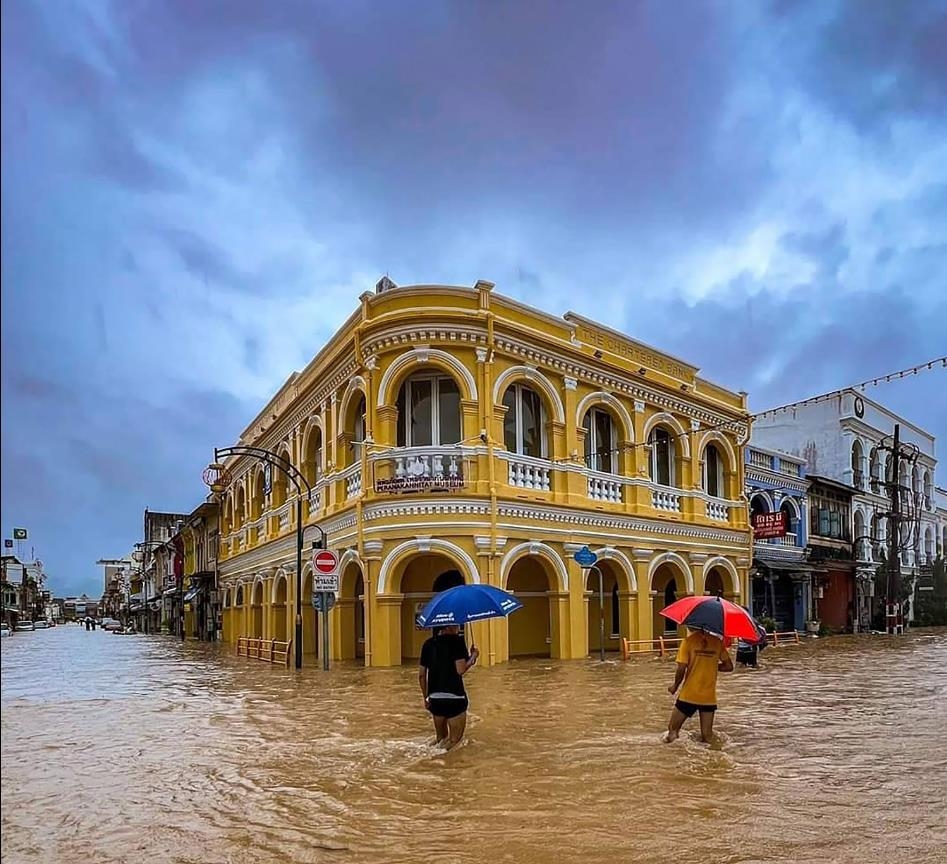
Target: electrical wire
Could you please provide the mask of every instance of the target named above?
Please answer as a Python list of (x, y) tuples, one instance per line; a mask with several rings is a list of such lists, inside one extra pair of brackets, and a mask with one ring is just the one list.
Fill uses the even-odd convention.
[[(782, 405), (749, 415), (745, 418), (724, 421), (720, 423), (701, 427), (703, 433), (738, 427), (743, 423), (796, 408), (818, 403), (835, 398), (851, 390), (860, 390), (864, 392), (865, 388), (878, 385), (933, 369), (939, 364), (943, 368), (947, 368), (947, 356), (943, 356), (891, 373), (866, 380), (859, 383)], [(598, 459), (644, 447), (651, 447), (651, 442), (627, 442), (611, 448), (597, 448), (582, 458), (588, 464), (594, 457)], [(690, 432), (668, 432), (669, 440), (673, 441), (688, 436)], [(553, 460), (557, 463), (573, 462), (572, 457)]]

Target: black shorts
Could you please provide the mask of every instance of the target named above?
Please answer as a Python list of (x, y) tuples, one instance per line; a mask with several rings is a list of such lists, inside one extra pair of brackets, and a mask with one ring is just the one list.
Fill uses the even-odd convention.
[(468, 708), (468, 700), (466, 696), (462, 698), (433, 698), (429, 699), (429, 711), (435, 717), (439, 717), (450, 719), (458, 716), (466, 712)]
[(692, 717), (697, 712), (703, 713), (707, 712), (712, 713), (717, 710), (717, 705), (700, 705), (688, 702), (678, 699), (675, 704), (675, 707), (688, 718)]

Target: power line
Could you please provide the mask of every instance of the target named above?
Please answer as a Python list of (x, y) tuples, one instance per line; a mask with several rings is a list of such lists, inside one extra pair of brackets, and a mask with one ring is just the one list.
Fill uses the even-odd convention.
[[(939, 364), (943, 368), (947, 368), (947, 356), (942, 356), (904, 369), (811, 397), (782, 405), (749, 415), (744, 419), (729, 420), (716, 424), (701, 427), (702, 433), (735, 427), (743, 423), (795, 408), (815, 404), (835, 398), (850, 390), (863, 390), (870, 386), (875, 386), (922, 372), (931, 370)], [(628, 442), (613, 448), (598, 448), (582, 458), (588, 463), (593, 457), (601, 458), (643, 447), (651, 447), (650, 442)], [(674, 441), (688, 436), (688, 432), (668, 432), (668, 441)], [(571, 458), (553, 460), (558, 463), (572, 462)]]

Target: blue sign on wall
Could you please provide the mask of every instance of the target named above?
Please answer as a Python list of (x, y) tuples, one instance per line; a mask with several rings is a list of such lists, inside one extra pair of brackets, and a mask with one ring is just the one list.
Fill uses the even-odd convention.
[(574, 559), (581, 567), (588, 568), (595, 564), (597, 560), (597, 555), (590, 550), (588, 546), (584, 546), (573, 554)]

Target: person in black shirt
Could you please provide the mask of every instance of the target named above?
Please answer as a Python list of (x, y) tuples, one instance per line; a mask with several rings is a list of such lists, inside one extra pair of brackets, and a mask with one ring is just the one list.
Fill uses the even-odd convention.
[(465, 730), (468, 701), (462, 678), (475, 663), (480, 651), (475, 647), (469, 652), (457, 626), (453, 625), (434, 629), (432, 637), (426, 640), (421, 649), (419, 672), (419, 681), (426, 709), (432, 714), (436, 735), (437, 744), (449, 751), (462, 740)]

